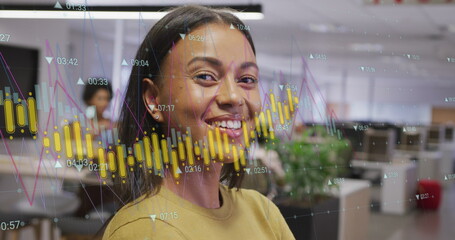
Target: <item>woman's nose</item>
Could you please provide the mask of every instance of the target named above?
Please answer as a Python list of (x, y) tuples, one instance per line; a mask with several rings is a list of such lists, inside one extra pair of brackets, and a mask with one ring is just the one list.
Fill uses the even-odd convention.
[(224, 108), (229, 107), (238, 107), (243, 105), (244, 100), (242, 96), (243, 95), (242, 90), (237, 84), (233, 76), (229, 76), (224, 79), (219, 88), (216, 97), (216, 101), (219, 106)]

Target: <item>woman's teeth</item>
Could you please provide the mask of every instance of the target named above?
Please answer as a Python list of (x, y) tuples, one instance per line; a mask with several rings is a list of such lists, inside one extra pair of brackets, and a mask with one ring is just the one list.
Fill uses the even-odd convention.
[(241, 127), (241, 121), (235, 120), (230, 120), (226, 121), (220, 121), (212, 122), (212, 124), (211, 125), (215, 127), (219, 127), (233, 129), (240, 129)]

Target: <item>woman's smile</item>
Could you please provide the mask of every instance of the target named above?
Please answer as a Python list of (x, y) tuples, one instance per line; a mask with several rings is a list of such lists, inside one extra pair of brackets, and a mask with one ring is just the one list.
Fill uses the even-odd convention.
[(213, 130), (217, 127), (219, 128), (221, 133), (225, 133), (232, 139), (236, 139), (242, 136), (242, 124), (246, 124), (247, 123), (242, 122), (243, 118), (241, 115), (237, 114), (236, 115), (226, 114), (227, 115), (222, 115), (206, 119), (205, 118), (205, 123), (207, 124), (209, 129)]

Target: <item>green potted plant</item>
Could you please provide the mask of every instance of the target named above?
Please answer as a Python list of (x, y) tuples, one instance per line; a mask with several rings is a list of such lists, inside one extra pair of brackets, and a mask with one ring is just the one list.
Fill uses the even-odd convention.
[(297, 239), (331, 239), (336, 239), (338, 232), (338, 223), (339, 199), (329, 195), (328, 192), (329, 188), (337, 187), (337, 183), (342, 181), (351, 149), (349, 142), (343, 139), (339, 139), (335, 136), (330, 135), (323, 126), (315, 126), (306, 129), (299, 139), (283, 143), (273, 142), (269, 142), (268, 148), (277, 152), (282, 162), (285, 173), (284, 181), (285, 185), (281, 195), (276, 200), (277, 203), (284, 216), (287, 217), (287, 222)]

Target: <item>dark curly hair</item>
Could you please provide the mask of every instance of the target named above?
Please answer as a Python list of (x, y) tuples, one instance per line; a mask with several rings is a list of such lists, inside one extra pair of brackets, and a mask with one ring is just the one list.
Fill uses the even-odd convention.
[[(147, 115), (141, 125), (143, 129), (157, 129), (158, 136), (162, 135), (161, 126), (148, 114), (146, 114), (147, 109), (143, 102), (138, 99), (142, 99), (143, 90), (142, 81), (145, 78), (151, 78), (158, 86), (162, 80), (160, 64), (162, 64), (169, 50), (181, 39), (180, 33), (188, 33), (193, 29), (205, 24), (218, 23), (235, 26), (238, 24), (244, 25), (242, 21), (232, 14), (234, 10), (228, 9), (215, 9), (207, 7), (190, 5), (173, 9), (164, 17), (155, 24), (148, 33), (138, 50), (135, 59), (148, 60), (150, 66), (134, 66), (131, 73), (127, 90), (125, 95), (126, 99), (121, 111), (119, 122), (119, 138), (126, 146), (132, 146), (136, 141), (136, 135), (131, 133), (141, 132), (132, 115), (134, 113), (136, 119), (141, 119), (144, 114)], [(123, 202), (128, 203), (138, 198), (144, 193), (148, 195), (157, 193), (162, 183), (162, 177), (148, 173), (148, 169), (144, 168), (135, 168), (133, 173), (127, 176), (126, 183), (121, 183), (115, 184)], [(225, 181), (230, 189), (234, 187), (239, 188), (243, 177), (243, 170), (238, 175), (235, 171), (232, 163), (225, 163), (222, 169), (220, 181)], [(248, 41), (255, 55), (256, 53), (255, 48), (249, 31), (241, 31)], [(121, 180), (116, 177), (115, 181)]]

